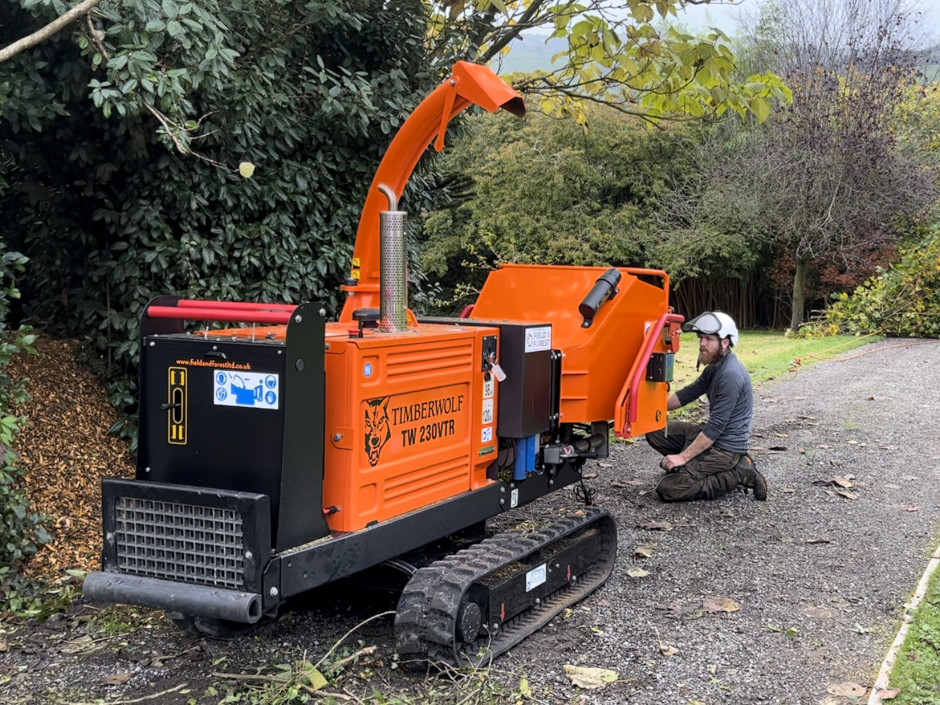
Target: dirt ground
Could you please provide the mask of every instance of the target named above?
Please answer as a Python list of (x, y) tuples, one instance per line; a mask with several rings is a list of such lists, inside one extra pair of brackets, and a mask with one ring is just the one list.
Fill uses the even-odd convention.
[[(491, 702), (683, 704), (751, 703), (842, 704), (865, 698), (935, 543), (940, 499), (940, 398), (940, 342), (892, 340), (805, 368), (758, 389), (754, 454), (771, 487), (767, 503), (737, 493), (713, 502), (663, 506), (651, 491), (660, 475), (652, 451), (642, 443), (616, 444), (609, 458), (587, 467), (596, 502), (610, 511), (618, 524), (620, 551), (614, 574), (603, 587), (495, 662), (488, 674)], [(309, 595), (278, 620), (251, 636), (225, 642), (182, 633), (159, 612), (78, 601), (65, 612), (43, 622), (8, 618), (0, 622), (0, 701), (7, 703), (219, 703), (229, 694), (268, 683), (278, 667), (304, 660), (324, 667), (358, 651), (360, 657), (323, 688), (338, 702), (373, 702), (373, 692), (446, 702), (483, 702), (445, 679), (403, 674), (394, 665), (391, 615), (367, 620), (395, 608), (394, 596), (328, 586)], [(67, 568), (92, 568), (98, 551), (97, 483), (101, 475), (130, 473), (129, 457), (108, 435), (107, 401), (70, 358), (75, 346), (45, 340), (28, 373), (43, 390), (31, 412), (37, 436), (22, 436), (24, 462), (43, 479), (30, 488), (60, 520), (54, 544), (35, 569), (55, 577)], [(595, 690), (574, 685), (565, 665), (609, 669), (615, 681)], [(527, 521), (577, 500), (567, 489), (519, 512)], [(328, 653), (350, 630), (354, 630), (333, 653)]]

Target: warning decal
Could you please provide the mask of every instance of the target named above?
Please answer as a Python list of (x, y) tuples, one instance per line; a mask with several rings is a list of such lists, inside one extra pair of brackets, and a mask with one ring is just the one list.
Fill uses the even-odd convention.
[(214, 382), (213, 391), (213, 404), (218, 405), (268, 409), (278, 409), (280, 398), (279, 375), (271, 373), (257, 373), (216, 369), (213, 373)]

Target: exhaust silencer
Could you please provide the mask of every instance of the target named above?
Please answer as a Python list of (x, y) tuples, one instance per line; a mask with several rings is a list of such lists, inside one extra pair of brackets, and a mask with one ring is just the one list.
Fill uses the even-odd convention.
[(397, 196), (394, 190), (382, 183), (378, 188), (389, 200), (389, 211), (380, 211), (380, 314), (379, 329), (385, 332), (402, 332), (407, 330), (407, 285), (408, 259), (406, 235), (406, 212), (398, 210)]

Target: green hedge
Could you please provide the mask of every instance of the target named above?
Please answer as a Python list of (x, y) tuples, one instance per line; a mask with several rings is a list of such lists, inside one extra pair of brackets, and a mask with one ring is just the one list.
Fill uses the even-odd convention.
[(900, 337), (933, 338), (940, 337), (940, 228), (935, 227), (921, 242), (901, 250), (899, 262), (860, 286), (851, 294), (838, 294), (830, 307), (815, 321), (802, 330), (804, 335), (849, 334), (881, 334)]

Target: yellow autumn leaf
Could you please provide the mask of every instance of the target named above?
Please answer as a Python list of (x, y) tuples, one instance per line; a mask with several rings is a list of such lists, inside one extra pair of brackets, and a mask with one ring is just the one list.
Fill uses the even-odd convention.
[(255, 165), (250, 162), (244, 161), (239, 164), (238, 170), (241, 176), (245, 178), (251, 178), (255, 170)]
[(581, 667), (568, 664), (564, 664), (564, 669), (569, 678), (575, 686), (585, 689), (600, 689), (618, 680), (619, 676), (617, 672), (608, 669), (587, 667)]

